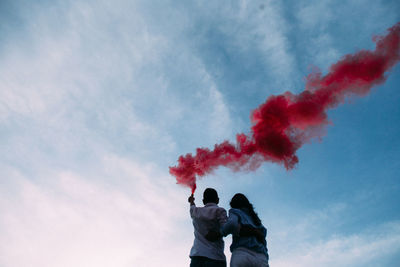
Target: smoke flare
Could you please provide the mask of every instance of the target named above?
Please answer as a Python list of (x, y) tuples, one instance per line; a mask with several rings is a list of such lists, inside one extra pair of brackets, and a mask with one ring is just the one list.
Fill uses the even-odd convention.
[(256, 170), (264, 160), (283, 164), (286, 169), (291, 169), (299, 162), (296, 152), (301, 146), (315, 136), (328, 123), (326, 110), (334, 107), (343, 102), (346, 96), (353, 95), (365, 96), (372, 87), (382, 83), (386, 80), (385, 73), (391, 69), (400, 59), (400, 22), (389, 28), (387, 36), (377, 36), (372, 39), (377, 44), (374, 51), (362, 50), (354, 54), (346, 55), (336, 63), (330, 66), (329, 71), (324, 77), (320, 71), (315, 71), (306, 77), (306, 87), (304, 91), (297, 95), (287, 92), (280, 95), (272, 95), (252, 113), (251, 118), (252, 122), (251, 135), (240, 134), (236, 135), (236, 145), (226, 141), (215, 145), (213, 150), (206, 148), (197, 148), (194, 156), (190, 153), (179, 157), (177, 166), (169, 167), (170, 174), (176, 177), (177, 183), (190, 187), (194, 193), (196, 186), (196, 178), (204, 176), (220, 166), (225, 166), (237, 171), (245, 169)]

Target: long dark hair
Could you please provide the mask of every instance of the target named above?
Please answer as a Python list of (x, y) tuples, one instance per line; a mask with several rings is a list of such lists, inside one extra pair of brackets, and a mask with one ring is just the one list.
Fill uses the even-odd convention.
[(248, 213), (253, 220), (253, 221), (257, 227), (261, 225), (261, 221), (254, 209), (253, 205), (252, 205), (244, 194), (238, 193), (234, 195), (230, 203), (230, 206), (233, 208), (239, 209), (243, 210)]

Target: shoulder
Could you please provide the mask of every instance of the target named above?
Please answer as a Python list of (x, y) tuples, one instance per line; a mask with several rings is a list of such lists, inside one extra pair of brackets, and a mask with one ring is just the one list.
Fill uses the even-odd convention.
[(226, 212), (226, 209), (222, 207), (217, 206), (217, 210), (220, 212)]
[(229, 210), (229, 214), (228, 215), (230, 219), (231, 217), (231, 220), (241, 220), (242, 217), (243, 219), (242, 211), (238, 209), (233, 209), (233, 208)]
[(196, 205), (191, 205), (190, 208), (190, 213), (192, 217), (197, 217), (200, 212), (201, 212), (201, 207), (197, 207)]
[(229, 210), (229, 217), (237, 217), (239, 221), (240, 221), (245, 224), (252, 224), (252, 220), (250, 216), (244, 211), (240, 209), (235, 209), (233, 208)]
[(242, 215), (243, 212), (239, 209), (234, 208), (230, 208), (232, 209), (229, 209), (229, 215), (233, 214), (234, 215), (238, 216)]
[(221, 215), (226, 216), (227, 213), (225, 209), (221, 207), (218, 206), (218, 205), (214, 205), (210, 207), (213, 213), (214, 213), (218, 216)]
[(219, 206), (216, 210), (216, 212), (217, 214), (226, 216), (227, 214), (226, 210), (224, 208), (220, 207)]
[(218, 211), (216, 212), (226, 211), (223, 207), (219, 207), (217, 204), (211, 203), (213, 204), (207, 204), (202, 208), (209, 210)]

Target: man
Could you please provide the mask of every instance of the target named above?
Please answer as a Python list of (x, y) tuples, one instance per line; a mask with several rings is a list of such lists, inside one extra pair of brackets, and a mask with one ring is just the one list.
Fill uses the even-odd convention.
[(195, 198), (191, 195), (188, 200), (190, 204), (190, 214), (193, 222), (195, 239), (190, 253), (191, 262), (190, 267), (226, 267), (226, 259), (224, 253), (224, 242), (221, 236), (212, 241), (207, 240), (205, 237), (209, 231), (219, 231), (220, 227), (227, 221), (227, 214), (225, 209), (218, 206), (219, 200), (216, 190), (212, 188), (207, 188), (203, 194), (203, 201), (204, 207), (196, 207), (194, 202)]

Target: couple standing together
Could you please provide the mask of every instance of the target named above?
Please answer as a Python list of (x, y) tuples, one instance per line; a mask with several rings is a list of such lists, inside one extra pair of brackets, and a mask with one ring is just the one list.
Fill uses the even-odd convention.
[(196, 207), (193, 195), (189, 197), (190, 209), (190, 214), (193, 222), (195, 239), (190, 254), (191, 262), (190, 267), (226, 267), (226, 259), (224, 253), (224, 244), (223, 237), (232, 234), (232, 244), (230, 247), (232, 254), (230, 263), (230, 267), (269, 267), (268, 262), (269, 257), (266, 242), (266, 237), (267, 231), (251, 204), (245, 195), (239, 193), (234, 195), (230, 203), (231, 208), (228, 217), (225, 209), (218, 206), (219, 200), (216, 190), (208, 187), (203, 194), (203, 201), (204, 207)]

